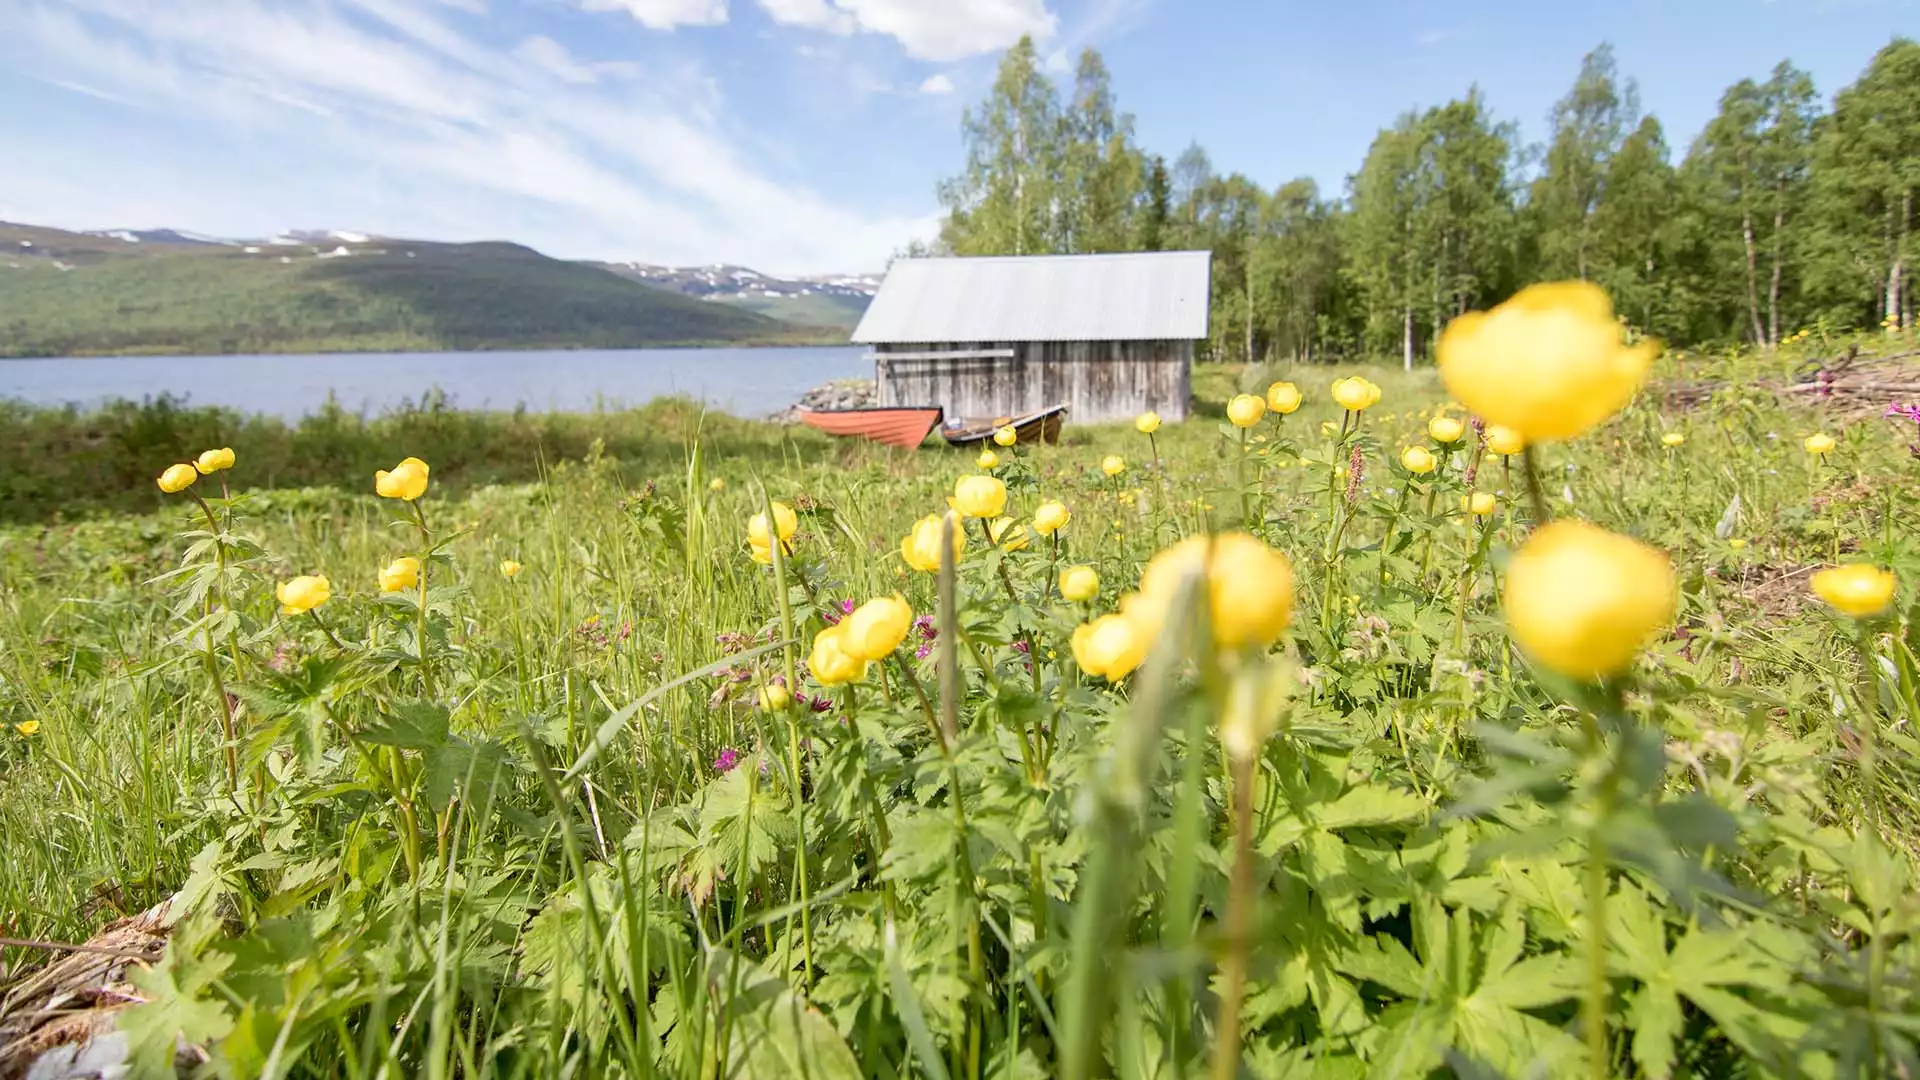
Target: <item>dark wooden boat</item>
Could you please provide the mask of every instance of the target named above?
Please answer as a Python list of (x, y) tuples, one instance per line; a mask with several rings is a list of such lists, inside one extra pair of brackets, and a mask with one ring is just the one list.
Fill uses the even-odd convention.
[(880, 407), (832, 410), (798, 409), (799, 420), (808, 426), (836, 436), (859, 437), (906, 449), (916, 449), (941, 422), (944, 414), (940, 406), (928, 407)]
[(1042, 442), (1050, 444), (1057, 442), (1067, 409), (1066, 405), (1062, 404), (1014, 417), (1001, 417), (988, 420), (964, 420), (942, 427), (941, 435), (949, 444), (958, 447), (975, 446), (988, 441), (1000, 427), (1010, 425), (1014, 427), (1020, 444)]

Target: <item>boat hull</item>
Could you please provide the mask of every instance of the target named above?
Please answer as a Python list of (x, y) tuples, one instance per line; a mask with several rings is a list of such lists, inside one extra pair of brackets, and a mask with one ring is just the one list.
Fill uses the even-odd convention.
[(833, 435), (845, 437), (858, 437), (905, 449), (916, 449), (941, 422), (944, 411), (938, 407), (909, 407), (905, 408), (875, 408), (836, 410), (799, 409), (799, 420), (808, 426)]
[(1013, 417), (1006, 417), (989, 420), (965, 421), (942, 429), (942, 436), (951, 445), (958, 447), (977, 446), (990, 440), (999, 427), (1011, 425), (1015, 430), (1019, 443), (1057, 443), (1067, 409), (1064, 404)]

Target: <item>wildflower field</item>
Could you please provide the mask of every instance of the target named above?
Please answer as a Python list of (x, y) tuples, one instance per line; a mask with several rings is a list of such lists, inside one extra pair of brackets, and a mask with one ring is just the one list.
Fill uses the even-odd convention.
[[(478, 483), (401, 444), (381, 472), (296, 491), (260, 487), (241, 439), (151, 462), (157, 510), (0, 530), (0, 1070), (93, 1029), (131, 1061), (133, 1076), (255, 1077), (1872, 1077), (1920, 1075), (1920, 791), (1916, 412), (1849, 409), (1777, 386), (1842, 343), (1797, 339), (1773, 353), (1654, 358), (1582, 290), (1536, 290), (1448, 329), (1440, 375), (1324, 368), (1204, 370), (1193, 420), (1069, 430), (1063, 444), (907, 454), (769, 429), (736, 439), (690, 423), (642, 468), (594, 451), (523, 484)], [(144, 954), (87, 992), (47, 995), (33, 977), (110, 923), (163, 904)], [(1682, 380), (1708, 389), (1668, 406)]]

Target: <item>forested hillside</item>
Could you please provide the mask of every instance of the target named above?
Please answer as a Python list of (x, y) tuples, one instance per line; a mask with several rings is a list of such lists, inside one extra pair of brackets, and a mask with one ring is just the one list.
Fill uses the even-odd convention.
[(381, 239), (362, 243), (301, 246), (240, 246), (212, 243), (148, 243), (0, 223), (0, 357), (114, 353), (220, 353), (535, 348), (610, 348), (692, 344), (785, 342), (824, 335), (748, 311), (678, 296), (585, 265), (553, 259), (519, 245), (502, 243), (447, 244)]
[(1829, 98), (1789, 61), (1725, 89), (1715, 118), (1686, 147), (1676, 147), (1658, 117), (1640, 110), (1635, 84), (1604, 44), (1585, 58), (1572, 86), (1552, 110), (1546, 145), (1523, 145), (1513, 119), (1498, 116), (1479, 92), (1403, 116), (1379, 133), (1341, 192), (1328, 192), (1306, 177), (1277, 184), (1216, 172), (1198, 144), (1168, 159), (1138, 144), (1099, 53), (1084, 52), (1070, 87), (1057, 88), (1044, 75), (1030, 41), (1008, 51), (990, 95), (963, 120), (966, 166), (939, 191), (948, 214), (935, 249), (965, 255), (1208, 248), (1216, 255), (1211, 353), (1220, 359), (1323, 358), (1382, 353), (1422, 358), (1447, 318), (1503, 299), (1529, 282), (1578, 277), (1602, 283), (1630, 323), (1677, 346), (1776, 342), (1809, 326), (1833, 332), (1912, 326), (1915, 254), (1920, 234), (1920, 43), (1897, 38), (1878, 53), (1857, 80)]

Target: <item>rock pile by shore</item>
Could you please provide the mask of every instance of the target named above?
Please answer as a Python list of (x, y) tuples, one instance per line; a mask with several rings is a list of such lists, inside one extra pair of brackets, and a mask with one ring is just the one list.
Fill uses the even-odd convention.
[(835, 410), (874, 407), (877, 403), (877, 387), (872, 379), (846, 379), (831, 382), (807, 391), (796, 404), (771, 416), (772, 421), (789, 424), (798, 423), (798, 409)]

